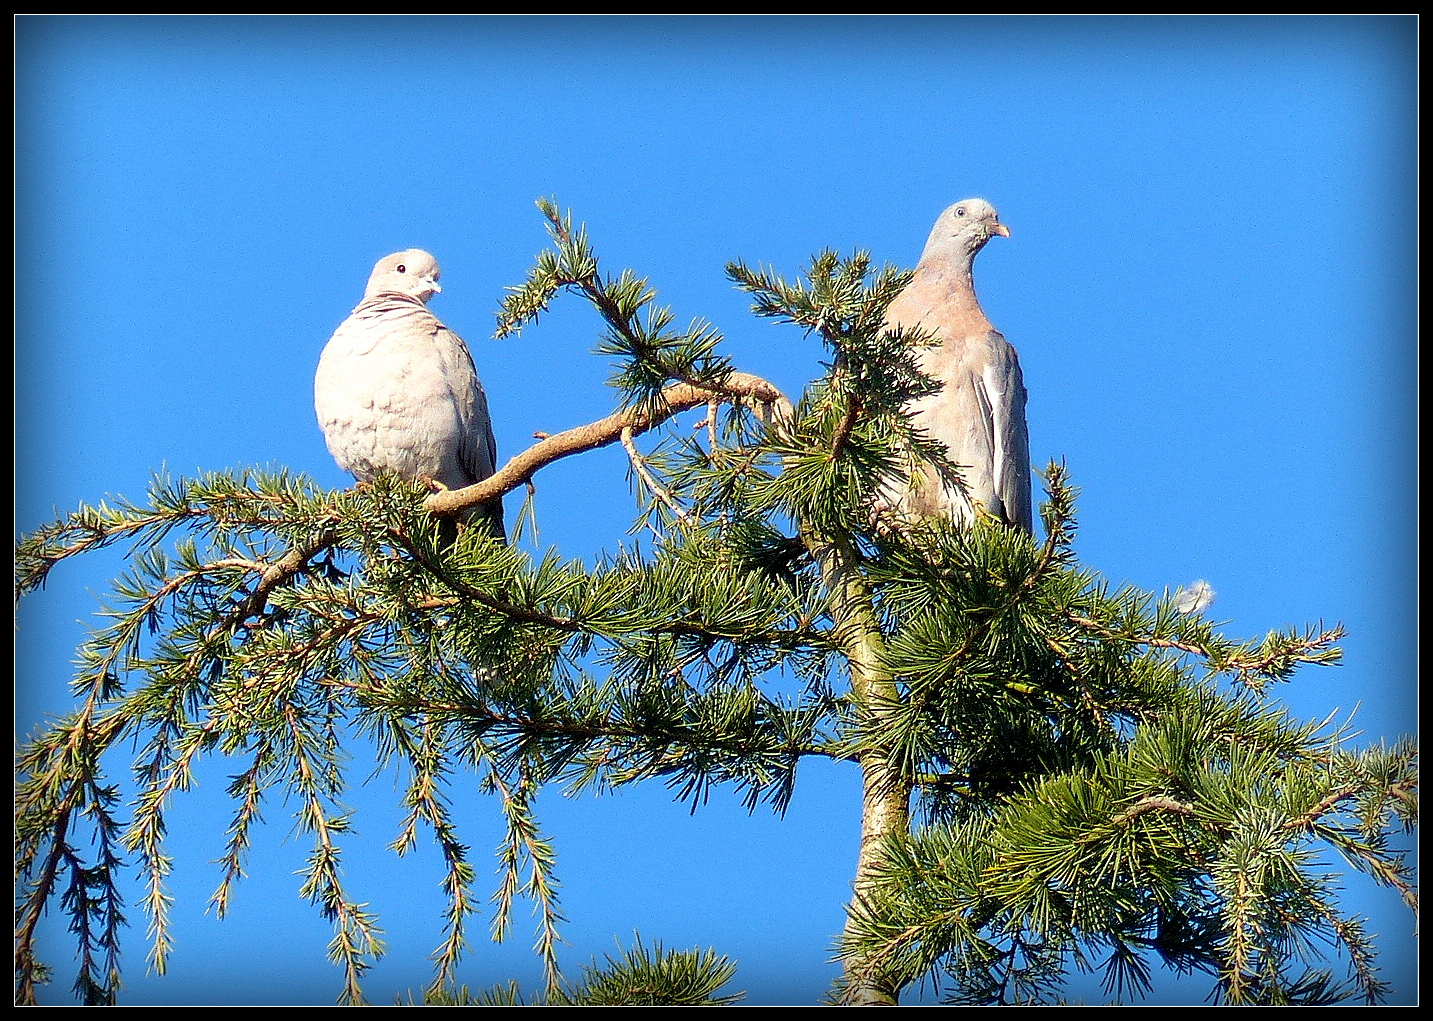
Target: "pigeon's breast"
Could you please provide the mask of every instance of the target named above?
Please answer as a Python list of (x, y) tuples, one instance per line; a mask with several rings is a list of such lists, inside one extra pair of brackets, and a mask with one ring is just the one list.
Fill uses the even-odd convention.
[(431, 479), (456, 488), (469, 481), (458, 465), (458, 452), (463, 436), (460, 412), (434, 339), (440, 326), (434, 317), (405, 311), (399, 317), (351, 317), (337, 330), (321, 357), (315, 381), (315, 407), (329, 450), (341, 467), (363, 481), (386, 469), (412, 479)]

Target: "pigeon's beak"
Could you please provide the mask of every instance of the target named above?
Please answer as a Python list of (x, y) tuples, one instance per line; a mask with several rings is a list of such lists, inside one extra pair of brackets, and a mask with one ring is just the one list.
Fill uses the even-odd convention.
[(991, 234), (998, 235), (1008, 238), (1011, 237), (1010, 229), (1004, 224), (997, 221), (991, 227)]
[(423, 278), (425, 284), (430, 287), (433, 293), (441, 293), (442, 290), (438, 283), (435, 279), (428, 277)]

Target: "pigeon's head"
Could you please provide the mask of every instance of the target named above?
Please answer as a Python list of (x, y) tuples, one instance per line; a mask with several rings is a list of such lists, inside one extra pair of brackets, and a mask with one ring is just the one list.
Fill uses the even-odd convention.
[(994, 235), (1010, 237), (1010, 229), (999, 221), (999, 214), (992, 205), (983, 199), (971, 198), (953, 204), (941, 213), (927, 243), (926, 255), (967, 253), (972, 257)]
[(411, 249), (384, 257), (374, 267), (365, 292), (365, 297), (370, 298), (382, 293), (395, 293), (413, 297), (424, 303), (434, 294), (442, 292), (439, 285), (440, 269), (435, 258), (424, 250)]

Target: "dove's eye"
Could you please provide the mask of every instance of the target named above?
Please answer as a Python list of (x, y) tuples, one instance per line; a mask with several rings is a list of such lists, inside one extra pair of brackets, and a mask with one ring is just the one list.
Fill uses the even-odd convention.
[(959, 207), (955, 210), (955, 214), (959, 217), (963, 217), (966, 216), (966, 210), (963, 206)]
[(400, 263), (396, 268), (396, 272), (401, 274), (406, 272), (406, 266)]

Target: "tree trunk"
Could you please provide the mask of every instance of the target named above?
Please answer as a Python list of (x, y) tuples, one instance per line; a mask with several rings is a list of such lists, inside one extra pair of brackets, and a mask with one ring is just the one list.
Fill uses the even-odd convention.
[[(873, 884), (872, 875), (884, 842), (889, 835), (902, 835), (908, 832), (910, 785), (892, 771), (884, 757), (869, 753), (861, 762), (863, 777), (863, 802), (860, 846), (853, 886), (853, 902), (866, 897)], [(901, 989), (878, 968), (859, 960), (847, 959), (844, 966), (845, 984), (842, 1001), (846, 1005), (897, 1005)], [(848, 918), (847, 929), (852, 924)]]
[[(817, 552), (828, 585), (835, 597), (836, 631), (845, 646), (850, 667), (852, 698), (871, 726), (878, 726), (883, 704), (891, 704), (899, 694), (883, 663), (883, 639), (869, 591), (854, 549), (841, 543), (822, 544)], [(863, 800), (860, 844), (853, 885), (853, 905), (868, 896), (873, 887), (873, 874), (887, 837), (909, 833), (911, 782), (894, 769), (881, 749), (872, 749), (862, 753)], [(898, 1005), (900, 987), (877, 966), (849, 957), (844, 964), (844, 988), (841, 1002), (846, 1005)]]

